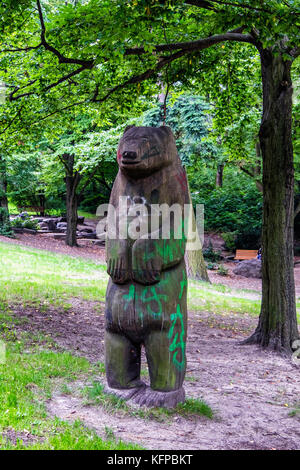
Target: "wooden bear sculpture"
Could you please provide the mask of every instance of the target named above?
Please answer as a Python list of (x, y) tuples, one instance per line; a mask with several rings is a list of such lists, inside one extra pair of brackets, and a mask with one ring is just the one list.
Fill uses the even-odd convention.
[[(184, 233), (184, 205), (189, 203), (188, 190), (186, 176), (177, 152), (174, 138), (170, 128), (164, 126), (159, 128), (145, 127), (131, 127), (126, 130), (120, 141), (117, 154), (119, 169), (111, 194), (108, 221), (115, 220), (113, 233), (108, 233), (106, 256), (110, 278), (106, 296), (106, 359), (107, 391), (126, 399), (132, 399), (141, 405), (154, 406), (173, 407), (184, 400), (185, 394), (182, 386), (186, 368), (187, 300), (187, 281), (184, 257), (186, 243)], [(150, 388), (140, 380), (141, 357), (141, 346), (145, 346), (150, 378)], [(171, 215), (167, 212), (171, 206)]]

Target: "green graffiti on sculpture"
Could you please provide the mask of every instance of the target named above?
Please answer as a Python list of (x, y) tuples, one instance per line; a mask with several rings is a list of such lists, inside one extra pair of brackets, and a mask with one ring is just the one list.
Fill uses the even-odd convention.
[[(170, 352), (174, 352), (172, 360), (174, 364), (177, 368), (182, 369), (185, 367), (185, 344), (184, 337), (185, 333), (183, 316), (180, 310), (180, 306), (178, 303), (176, 313), (171, 314), (171, 318), (172, 324), (170, 329), (168, 333), (168, 338), (171, 340), (174, 334), (174, 330), (176, 326), (178, 319), (180, 323), (180, 333), (176, 333), (171, 344), (169, 348)], [(180, 351), (182, 357), (180, 362), (177, 358), (177, 356)]]
[[(172, 361), (177, 368), (181, 370), (185, 367), (185, 343), (184, 339), (185, 335), (184, 319), (180, 309), (180, 304), (177, 304), (177, 308), (176, 313), (172, 313), (170, 317), (172, 324), (168, 333), (167, 336), (172, 341), (169, 347), (169, 351), (173, 353)], [(142, 305), (146, 305), (146, 310), (149, 315), (156, 319), (161, 318), (163, 311), (163, 306), (162, 302), (168, 300), (168, 295), (157, 293), (156, 286), (148, 286), (144, 288), (140, 296), (136, 294), (136, 287), (132, 284), (129, 288), (129, 292), (123, 296), (123, 297), (126, 302), (125, 307), (125, 311), (127, 310), (128, 306), (131, 301), (138, 301), (142, 302)], [(185, 270), (182, 270), (182, 279), (180, 282), (180, 287), (179, 300), (181, 300), (183, 295), (184, 290), (187, 285), (187, 278)], [(159, 282), (159, 287), (169, 284), (170, 279), (167, 278)], [(143, 307), (139, 313), (141, 320), (144, 316), (144, 311)], [(181, 330), (174, 335), (174, 330), (177, 325)], [(155, 306), (153, 310), (151, 307), (151, 302), (155, 302)], [(178, 355), (181, 351), (181, 360), (178, 360)]]
[(181, 283), (180, 281), (181, 290), (179, 295), (179, 299), (181, 299), (184, 291), (184, 288), (187, 287), (187, 278), (185, 270), (182, 270), (183, 277)]
[[(164, 294), (157, 294), (156, 290), (154, 286), (150, 287), (146, 287), (143, 291), (140, 299), (144, 304), (148, 304), (147, 307), (147, 312), (154, 318), (159, 318), (162, 314), (162, 300), (167, 300), (168, 296)], [(157, 306), (157, 311), (152, 310), (150, 304), (152, 301), (156, 302)], [(149, 289), (151, 293), (150, 297), (146, 295), (149, 294)]]

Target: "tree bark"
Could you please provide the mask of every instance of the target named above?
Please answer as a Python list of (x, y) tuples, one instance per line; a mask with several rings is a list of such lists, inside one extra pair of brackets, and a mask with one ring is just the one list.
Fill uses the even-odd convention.
[(77, 245), (77, 234), (76, 236), (77, 227), (78, 211), (77, 213), (78, 205), (78, 201), (76, 191), (76, 185), (74, 176), (66, 176), (66, 184), (67, 194), (66, 198), (67, 214), (67, 223), (66, 244), (72, 247)]
[[(189, 279), (201, 280), (206, 282), (210, 282), (207, 271), (202, 251), (202, 249), (198, 249), (196, 250), (187, 250), (185, 254), (185, 261), (186, 265), (187, 275)], [(199, 234), (198, 231), (194, 211), (193, 208), (190, 212), (189, 216), (193, 219), (189, 221), (189, 228), (194, 232), (196, 232), (196, 237), (199, 239)], [(188, 185), (189, 193), (189, 202), (192, 208), (192, 201), (190, 189)], [(193, 239), (192, 236), (187, 238)], [(199, 245), (201, 244), (200, 239), (199, 241)]]
[(67, 230), (66, 237), (65, 241), (67, 245), (72, 247), (77, 245), (77, 237), (76, 233), (77, 229), (78, 211), (78, 200), (77, 189), (81, 178), (80, 174), (76, 170), (74, 173), (74, 156), (66, 154), (62, 157), (66, 170), (66, 198), (67, 220)]
[(0, 214), (0, 227), (5, 225), (7, 227), (9, 224), (9, 212), (8, 208), (7, 189), (7, 182), (6, 165), (5, 161), (3, 157), (0, 157), (0, 209), (1, 207)]
[(256, 331), (245, 343), (255, 343), (283, 353), (291, 354), (293, 342), (299, 338), (296, 314), (293, 262), (294, 169), (293, 165), (292, 130), (292, 97), (291, 62), (284, 60), (281, 53), (275, 56), (271, 49), (262, 49), (261, 54), (261, 62), (263, 86), (263, 116), (259, 135), (263, 161), (263, 217), (262, 240), (262, 303), (259, 321)]
[(216, 187), (222, 187), (223, 185), (223, 174), (224, 164), (222, 163), (217, 165), (216, 183)]

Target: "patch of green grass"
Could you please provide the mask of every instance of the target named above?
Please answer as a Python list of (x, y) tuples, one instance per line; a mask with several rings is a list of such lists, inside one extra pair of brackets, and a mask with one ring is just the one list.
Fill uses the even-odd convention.
[(0, 297), (3, 304), (18, 303), (43, 306), (46, 308), (48, 304), (58, 304), (68, 306), (67, 299), (78, 297), (84, 300), (104, 301), (107, 281), (108, 277), (105, 271), (105, 267), (87, 259), (77, 258), (36, 249), (22, 247), (7, 243), (0, 243), (1, 270), (0, 275)]
[[(60, 353), (44, 350), (45, 351), (28, 352), (18, 344), (10, 342), (7, 345), (6, 364), (0, 364), (0, 443), (1, 449), (53, 449), (57, 450), (68, 449), (93, 449), (97, 450), (108, 449), (137, 449), (136, 445), (128, 444), (110, 439), (106, 441), (101, 439), (94, 433), (83, 426), (79, 423), (69, 424), (58, 419), (51, 419), (47, 416), (45, 401), (50, 398), (53, 390), (60, 384), (66, 392), (70, 381), (95, 373), (95, 369), (86, 359), (74, 356), (65, 352)], [(6, 433), (8, 429), (13, 429), (17, 434), (28, 433), (36, 438), (36, 442), (24, 444), (20, 438), (15, 445), (7, 440)]]
[(85, 212), (87, 211), (78, 210), (78, 216), (81, 216), (86, 218), (87, 219), (93, 219), (91, 220), (99, 219), (99, 217), (97, 217), (95, 213)]
[(91, 386), (85, 387), (82, 392), (88, 399), (90, 404), (95, 404), (100, 405), (110, 413), (115, 413), (119, 411), (122, 411), (127, 414), (145, 419), (154, 419), (158, 421), (163, 421), (168, 417), (177, 415), (186, 416), (204, 416), (210, 419), (213, 419), (213, 411), (205, 401), (198, 399), (189, 398), (183, 403), (179, 403), (176, 408), (172, 409), (154, 407), (148, 409), (144, 407), (140, 408), (130, 407), (125, 400), (104, 392), (104, 386), (98, 381), (94, 381)]
[(183, 403), (179, 403), (176, 408), (175, 411), (179, 414), (186, 416), (187, 415), (195, 415), (204, 416), (210, 419), (214, 418), (213, 417), (213, 411), (208, 404), (204, 401), (200, 399), (189, 398)]
[[(68, 310), (71, 306), (69, 299), (76, 297), (84, 300), (97, 301), (104, 301), (108, 277), (105, 266), (84, 258), (73, 257), (36, 249), (22, 247), (6, 243), (0, 243), (0, 257), (2, 264), (2, 269), (0, 275), (0, 296), (2, 304), (19, 303), (31, 305), (46, 310), (49, 304), (59, 305)], [(223, 285), (206, 283), (199, 281), (190, 281), (188, 291), (188, 309), (198, 311), (205, 311), (220, 315), (237, 314), (248, 314), (252, 316), (258, 316), (260, 311), (260, 293), (256, 291), (243, 289), (233, 289)], [(300, 300), (297, 298), (298, 318), (300, 322)]]
[(198, 287), (189, 287), (188, 292), (188, 307), (192, 310), (203, 310), (219, 314), (241, 314), (246, 313), (253, 316), (258, 316), (260, 311), (260, 300), (243, 298), (243, 294), (237, 295), (238, 294), (226, 295), (222, 293), (212, 292), (200, 284)]
[(299, 416), (300, 419), (300, 401), (298, 404), (294, 405), (294, 409), (289, 412), (289, 416), (293, 417), (298, 416)]

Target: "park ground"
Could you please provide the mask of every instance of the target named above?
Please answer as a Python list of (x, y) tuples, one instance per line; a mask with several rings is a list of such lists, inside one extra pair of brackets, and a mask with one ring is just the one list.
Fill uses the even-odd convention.
[[(80, 247), (70, 249), (58, 241), (22, 235), (15, 239), (0, 238), (1, 271), (0, 276), (0, 337), (6, 344), (6, 363), (0, 366), (0, 448), (5, 449), (164, 449), (300, 449), (300, 368), (288, 358), (251, 346), (241, 346), (240, 341), (246, 338), (256, 326), (260, 307), (261, 281), (234, 276), (228, 263), (229, 277), (210, 272), (211, 283), (189, 282), (189, 333), (187, 347), (188, 364), (185, 384), (187, 403), (172, 412), (157, 409), (145, 410), (103, 394), (104, 372), (104, 301), (107, 279), (103, 248), (88, 246), (82, 241)], [(300, 321), (300, 265), (295, 267), (298, 315)], [(148, 380), (147, 365), (143, 357), (142, 372), (144, 380)]]

